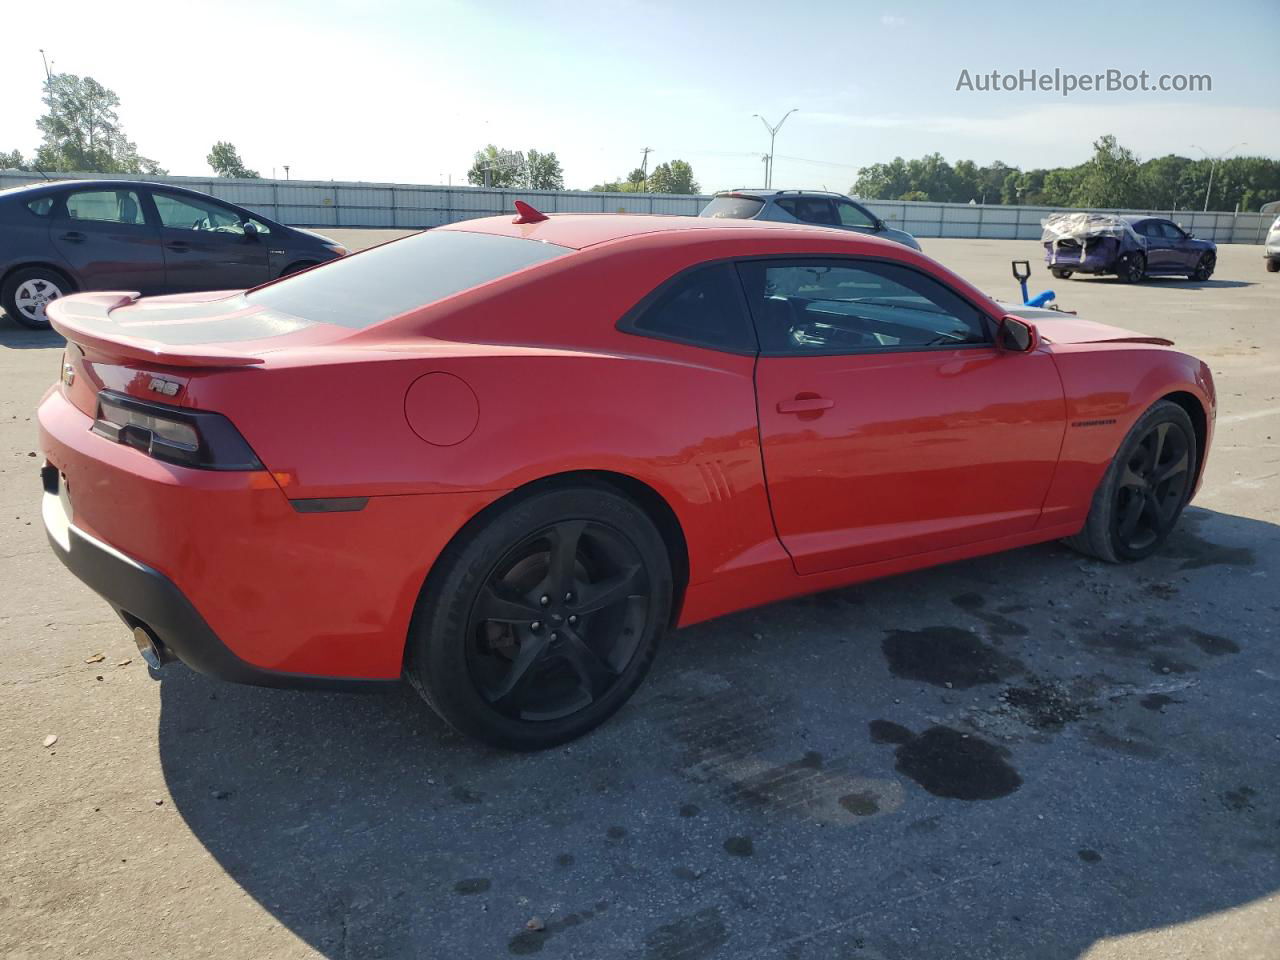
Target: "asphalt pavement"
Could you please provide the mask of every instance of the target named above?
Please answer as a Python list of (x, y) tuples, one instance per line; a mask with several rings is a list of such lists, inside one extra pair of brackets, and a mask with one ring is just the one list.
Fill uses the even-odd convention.
[[(1170, 337), (1212, 364), (1222, 405), (1204, 488), (1163, 553), (1136, 566), (1107, 566), (1052, 543), (747, 611), (671, 635), (647, 684), (611, 723), (583, 740), (539, 755), (507, 755), (453, 735), (406, 688), (372, 696), (290, 692), (225, 685), (172, 665), (152, 679), (121, 622), (53, 558), (41, 529), (34, 407), (59, 370), (61, 339), (0, 323), (0, 957), (490, 958), (536, 954), (546, 958), (952, 960), (956, 958), (1274, 958), (1280, 955), (1280, 664), (1275, 645), (1280, 596), (1280, 275), (1265, 274), (1259, 246), (1224, 246), (1212, 281), (1053, 280), (1037, 266), (1032, 289), (1056, 288), (1061, 304), (1091, 318)], [(1034, 242), (924, 240), (924, 249), (995, 295), (1013, 297), (1010, 258), (1037, 258)], [(379, 232), (328, 232), (356, 245)]]

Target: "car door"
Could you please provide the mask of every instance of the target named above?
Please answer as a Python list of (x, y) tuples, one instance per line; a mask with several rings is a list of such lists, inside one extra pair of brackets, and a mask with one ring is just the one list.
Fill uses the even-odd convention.
[(244, 229), (249, 216), (234, 208), (187, 194), (156, 189), (150, 192), (161, 227), (167, 288), (175, 292), (226, 289), (242, 289), (258, 285), (269, 279), (268, 244), (252, 229)]
[(1036, 524), (1054, 472), (1064, 430), (1065, 404), (1059, 377), (1047, 352), (1019, 354), (998, 350), (991, 341), (991, 318), (945, 285), (913, 268), (877, 260), (815, 258), (753, 261), (738, 265), (762, 347), (756, 370), (758, 412), (765, 470), (776, 529), (799, 574), (808, 574), (948, 548), (1028, 531)]
[(50, 235), (55, 248), (72, 269), (82, 290), (123, 290), (150, 293), (163, 289), (165, 272), (159, 230), (155, 224), (147, 222), (139, 192), (132, 184), (115, 187), (98, 186), (68, 191), (56, 205)]
[(832, 200), (822, 197), (792, 196), (794, 197), (779, 197), (775, 202), (778, 207), (802, 223), (826, 226), (840, 226)]
[(1169, 244), (1171, 268), (1188, 272), (1195, 268), (1201, 254), (1200, 250), (1196, 249), (1189, 236), (1176, 225), (1170, 221), (1158, 221), (1163, 235)]
[(849, 200), (839, 199), (833, 201), (836, 215), (840, 225), (847, 229), (862, 233), (873, 234), (877, 232), (877, 220), (867, 211)]
[(1136, 224), (1134, 230), (1146, 239), (1147, 272), (1151, 273), (1165, 273), (1177, 268), (1177, 258), (1172, 242), (1165, 233), (1159, 220), (1146, 220)]

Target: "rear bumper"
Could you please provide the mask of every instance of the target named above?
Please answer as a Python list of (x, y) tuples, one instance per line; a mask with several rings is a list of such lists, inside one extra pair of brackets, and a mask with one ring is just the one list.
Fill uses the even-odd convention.
[(130, 628), (143, 625), (163, 644), (163, 651), (200, 673), (233, 682), (272, 687), (338, 689), (369, 689), (396, 683), (395, 679), (361, 679), (316, 676), (263, 669), (243, 661), (222, 642), (191, 602), (174, 583), (158, 571), (122, 553), (73, 525), (58, 492), (59, 477), (57, 469), (46, 464), (42, 470), (43, 487), (42, 516), (49, 542), (56, 555), (74, 575), (102, 597)]
[[(501, 494), (500, 490), (361, 498), (356, 486), (342, 511), (300, 510), (268, 471), (206, 471), (166, 463), (92, 432), (92, 420), (54, 388), (39, 407), (40, 448), (67, 496), (47, 495), (46, 525), (62, 562), (121, 613), (149, 627), (172, 652), (197, 670), (234, 680), (269, 685), (333, 686), (332, 681), (397, 681), (400, 677), (412, 613), (427, 575), (442, 549), (464, 523)], [(350, 472), (359, 479), (358, 462)]]

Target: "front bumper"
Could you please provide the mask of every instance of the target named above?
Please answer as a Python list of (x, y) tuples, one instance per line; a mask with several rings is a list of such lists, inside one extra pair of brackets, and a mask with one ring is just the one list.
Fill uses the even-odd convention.
[(162, 653), (201, 673), (228, 681), (270, 687), (341, 689), (363, 689), (397, 682), (393, 680), (326, 677), (269, 670), (248, 663), (237, 656), (219, 638), (181, 590), (164, 575), (76, 527), (70, 520), (61, 491), (61, 479), (56, 468), (47, 463), (42, 469), (42, 516), (49, 542), (56, 555), (74, 575), (102, 597), (131, 629), (142, 626), (160, 642)]

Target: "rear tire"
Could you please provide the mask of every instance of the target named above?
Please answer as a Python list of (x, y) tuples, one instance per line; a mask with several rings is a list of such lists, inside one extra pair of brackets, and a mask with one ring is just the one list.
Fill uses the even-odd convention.
[(54, 299), (75, 292), (75, 287), (65, 275), (58, 271), (47, 267), (30, 267), (16, 270), (6, 278), (0, 291), (0, 303), (6, 315), (21, 326), (35, 330), (49, 330), (51, 326), (45, 314), (45, 306)]
[(1270, 258), (1266, 262), (1266, 268), (1268, 272), (1280, 272), (1280, 259)]
[(1139, 283), (1145, 278), (1147, 264), (1145, 255), (1141, 253), (1129, 253), (1121, 257), (1117, 265), (1117, 275), (1124, 281), (1128, 283)]
[(1065, 280), (1070, 279), (1073, 274), (1073, 270), (1064, 268), (1052, 267), (1051, 272), (1052, 276), (1058, 279)]
[(673, 592), (671, 566), (664, 541), (646, 514), (634, 502), (606, 487), (588, 485), (537, 489), (477, 521), (442, 552), (420, 596), (408, 637), (405, 675), (433, 709), (457, 731), (500, 748), (537, 751), (579, 737), (606, 720), (624, 704), (646, 676), (670, 618)]
[(1186, 411), (1177, 404), (1166, 400), (1157, 402), (1139, 418), (1124, 439), (1093, 496), (1090, 512), (1081, 532), (1063, 541), (1079, 552), (1110, 563), (1132, 562), (1153, 554), (1166, 541), (1193, 491), (1199, 456), (1194, 429)]

